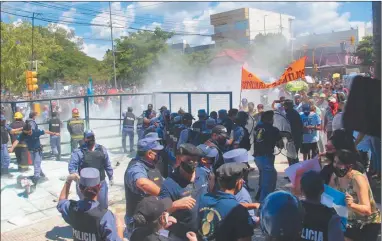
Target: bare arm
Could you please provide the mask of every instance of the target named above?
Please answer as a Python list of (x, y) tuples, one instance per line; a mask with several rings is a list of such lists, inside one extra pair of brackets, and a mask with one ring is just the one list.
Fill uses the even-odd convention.
[(158, 196), (160, 192), (160, 187), (158, 187), (155, 183), (150, 180), (146, 178), (139, 178), (136, 182), (137, 187), (141, 190), (148, 194), (152, 195), (153, 196)]
[(15, 147), (18, 145), (19, 141), (17, 140), (15, 140), (12, 145), (10, 149), (9, 150), (10, 153), (12, 153)]
[(260, 205), (260, 203), (240, 203), (241, 205), (245, 207), (245, 208), (249, 210), (254, 209), (259, 209)]
[(359, 175), (355, 177), (354, 182), (355, 180), (355, 185), (354, 185), (358, 198), (359, 202), (358, 204), (353, 202), (352, 202), (348, 205), (353, 211), (365, 216), (371, 215), (371, 208), (369, 196), (369, 187), (367, 181), (363, 175)]
[(66, 181), (62, 189), (59, 197), (59, 201), (63, 200), (68, 199), (69, 191), (71, 186), (71, 182), (73, 181)]
[(23, 130), (23, 127), (20, 127), (22, 128), (13, 129), (9, 131), (11, 135), (12, 134), (18, 134), (16, 133)]
[(46, 134), (59, 136), (61, 134), (53, 132), (46, 130), (44, 131)]

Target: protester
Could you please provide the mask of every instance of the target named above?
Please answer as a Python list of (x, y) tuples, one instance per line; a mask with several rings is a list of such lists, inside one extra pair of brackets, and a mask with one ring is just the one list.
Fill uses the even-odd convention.
[(304, 128), (303, 139), (301, 150), (304, 160), (308, 160), (314, 157), (318, 154), (318, 146), (319, 136), (318, 131), (321, 130), (321, 120), (319, 116), (315, 113), (311, 111), (311, 106), (308, 104), (303, 104), (302, 107), (302, 111), (303, 111), (300, 115)]

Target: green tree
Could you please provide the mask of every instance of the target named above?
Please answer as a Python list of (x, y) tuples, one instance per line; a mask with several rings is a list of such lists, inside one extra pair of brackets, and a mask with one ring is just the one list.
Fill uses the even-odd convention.
[(362, 61), (362, 65), (369, 66), (373, 64), (373, 59), (374, 55), (373, 50), (373, 37), (371, 36), (365, 36), (359, 43), (356, 49), (355, 56), (356, 56)]

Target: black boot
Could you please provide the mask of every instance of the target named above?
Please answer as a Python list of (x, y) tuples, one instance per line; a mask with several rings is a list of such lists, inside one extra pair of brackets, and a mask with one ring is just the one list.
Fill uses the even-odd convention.
[(9, 173), (9, 169), (7, 168), (1, 168), (1, 176), (7, 178), (12, 178), (13, 176), (13, 175)]

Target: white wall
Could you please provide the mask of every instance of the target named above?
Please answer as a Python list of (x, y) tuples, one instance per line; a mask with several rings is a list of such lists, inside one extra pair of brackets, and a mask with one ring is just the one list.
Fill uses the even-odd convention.
[[(289, 19), (294, 19), (294, 17), (292, 16), (282, 14), (274, 12), (272, 12), (251, 8), (249, 10), (249, 17), (250, 39), (253, 40), (255, 36), (261, 33), (264, 34), (264, 19), (265, 21), (265, 33), (280, 33), (280, 24), (282, 27), (282, 32), (288, 41), (290, 40), (291, 36), (290, 24)], [(280, 17), (281, 19), (281, 25), (280, 22)]]

